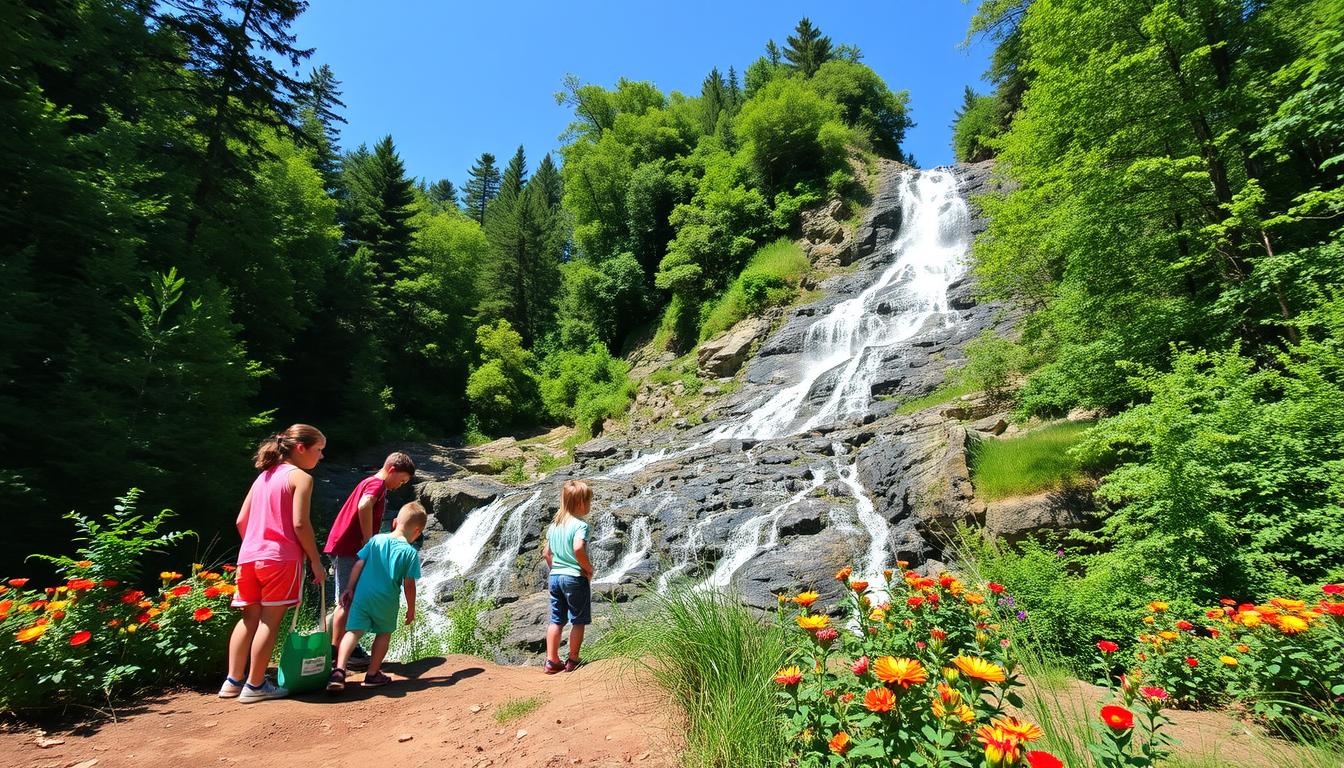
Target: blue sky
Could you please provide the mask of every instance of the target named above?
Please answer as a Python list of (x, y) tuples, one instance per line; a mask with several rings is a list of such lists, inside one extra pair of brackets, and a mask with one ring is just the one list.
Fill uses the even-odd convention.
[(956, 0), (889, 0), (869, 3), (835, 0), (829, 3), (777, 2), (537, 2), (390, 0), (375, 4), (353, 0), (314, 0), (295, 26), (301, 46), (317, 48), (310, 64), (329, 64), (342, 84), (346, 120), (341, 144), (347, 149), (391, 133), (411, 175), (434, 180), (445, 177), (461, 185), (473, 160), (486, 150), (505, 160), (520, 143), (525, 145), (531, 170), (546, 152), (555, 150), (571, 115), (552, 98), (566, 72), (609, 87), (621, 76), (654, 82), (660, 89), (698, 95), (703, 78), (713, 66), (744, 72), (772, 37), (781, 45), (800, 17), (807, 16), (835, 43), (859, 45), (867, 63), (894, 89), (909, 89), (915, 127), (908, 132), (905, 147), (923, 168), (952, 161), (949, 126), (967, 83), (979, 87), (991, 50), (987, 42), (960, 48), (973, 7)]

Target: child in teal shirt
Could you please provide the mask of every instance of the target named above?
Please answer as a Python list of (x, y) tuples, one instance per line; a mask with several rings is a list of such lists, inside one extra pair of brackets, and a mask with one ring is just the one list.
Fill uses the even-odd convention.
[(415, 614), (415, 580), (420, 577), (419, 551), (411, 544), (421, 535), (427, 522), (427, 513), (422, 505), (413, 501), (400, 509), (393, 532), (374, 536), (358, 551), (358, 561), (351, 570), (350, 584), (340, 596), (341, 605), (348, 609), (346, 633), (341, 640), (337, 660), (327, 687), (330, 692), (344, 690), (347, 662), (363, 634), (369, 631), (376, 633), (368, 668), (362, 686), (369, 687), (384, 685), (392, 680), (380, 668), (388, 649), (391, 634), (395, 630), (399, 605), (398, 588), (404, 590), (407, 602), (406, 625), (412, 624)]
[[(586, 627), (591, 621), (590, 581), (594, 572), (586, 548), (589, 525), (586, 520), (591, 504), (591, 489), (586, 482), (577, 479), (564, 482), (560, 507), (547, 532), (543, 556), (550, 568), (549, 587), (551, 602), (551, 616), (547, 634), (547, 658), (543, 666), (546, 674), (573, 670), (580, 665), (580, 651)], [(562, 664), (559, 658), (559, 645), (564, 625), (572, 622), (567, 661)]]

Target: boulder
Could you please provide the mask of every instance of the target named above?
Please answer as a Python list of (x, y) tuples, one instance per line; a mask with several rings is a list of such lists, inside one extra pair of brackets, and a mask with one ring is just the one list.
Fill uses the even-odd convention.
[(573, 452), (576, 460), (588, 460), (609, 457), (622, 449), (622, 445), (610, 437), (604, 436), (590, 440), (575, 447)]
[(724, 377), (733, 375), (745, 361), (752, 345), (769, 330), (769, 325), (764, 318), (750, 317), (740, 322), (731, 329), (717, 337), (702, 344), (697, 353), (697, 360), (702, 370), (715, 377)]
[(490, 503), (509, 490), (508, 486), (489, 479), (475, 476), (465, 476), (444, 481), (418, 484), (416, 488), (418, 499), (426, 508), (434, 523), (443, 531), (455, 531), (472, 510)]
[(1014, 543), (1046, 531), (1064, 531), (1088, 526), (1092, 516), (1093, 502), (1090, 486), (1078, 486), (1056, 491), (989, 502), (985, 511), (985, 535)]

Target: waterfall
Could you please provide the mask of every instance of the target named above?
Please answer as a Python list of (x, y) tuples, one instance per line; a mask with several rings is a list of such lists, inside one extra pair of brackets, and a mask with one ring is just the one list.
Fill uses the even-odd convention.
[(593, 584), (612, 584), (619, 583), (622, 577), (630, 570), (640, 563), (652, 548), (652, 536), (648, 517), (638, 517), (631, 525), (627, 538), (627, 551), (623, 558), (615, 565), (611, 571), (595, 579)]
[(882, 573), (888, 562), (888, 543), (890, 528), (886, 518), (878, 513), (866, 489), (858, 479), (858, 465), (857, 458), (846, 466), (841, 461), (846, 451), (843, 443), (834, 443), (835, 462), (838, 478), (850, 491), (855, 501), (855, 512), (869, 539), (869, 544), (864, 561), (859, 567), (861, 576), (875, 585), (882, 584)]
[(508, 515), (496, 549), (498, 553), (492, 561), (480, 571), (477, 581), (477, 595), (496, 595), (504, 585), (511, 564), (521, 551), (525, 533), (525, 525), (528, 511), (536, 504), (542, 492), (539, 488), (522, 503), (515, 506)]
[(778, 521), (783, 512), (805, 498), (825, 481), (825, 472), (819, 469), (814, 471), (812, 479), (808, 485), (788, 499), (763, 514), (752, 517), (738, 527), (729, 538), (723, 554), (712, 573), (699, 587), (704, 588), (725, 587), (739, 568), (762, 550), (775, 546), (778, 541)]
[[(806, 430), (865, 413), (872, 399), (871, 387), (881, 367), (882, 348), (910, 339), (931, 321), (947, 322), (946, 290), (964, 269), (964, 257), (970, 244), (969, 212), (949, 171), (905, 172), (901, 179), (902, 233), (893, 246), (893, 263), (861, 294), (838, 304), (805, 331), (800, 379), (764, 402), (746, 418), (718, 429), (711, 439), (738, 438), (770, 439)], [(799, 427), (798, 423), (815, 384), (830, 371), (837, 371), (837, 383), (824, 404)]]

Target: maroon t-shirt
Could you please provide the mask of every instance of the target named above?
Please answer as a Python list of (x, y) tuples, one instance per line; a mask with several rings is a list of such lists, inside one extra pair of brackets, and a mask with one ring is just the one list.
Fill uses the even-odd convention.
[(359, 522), (358, 509), (361, 499), (365, 496), (372, 496), (374, 500), (372, 515), (372, 533), (377, 533), (384, 513), (386, 497), (386, 491), (383, 480), (374, 475), (367, 478), (360, 482), (345, 502), (330, 531), (324, 551), (329, 555), (355, 557), (365, 542)]

